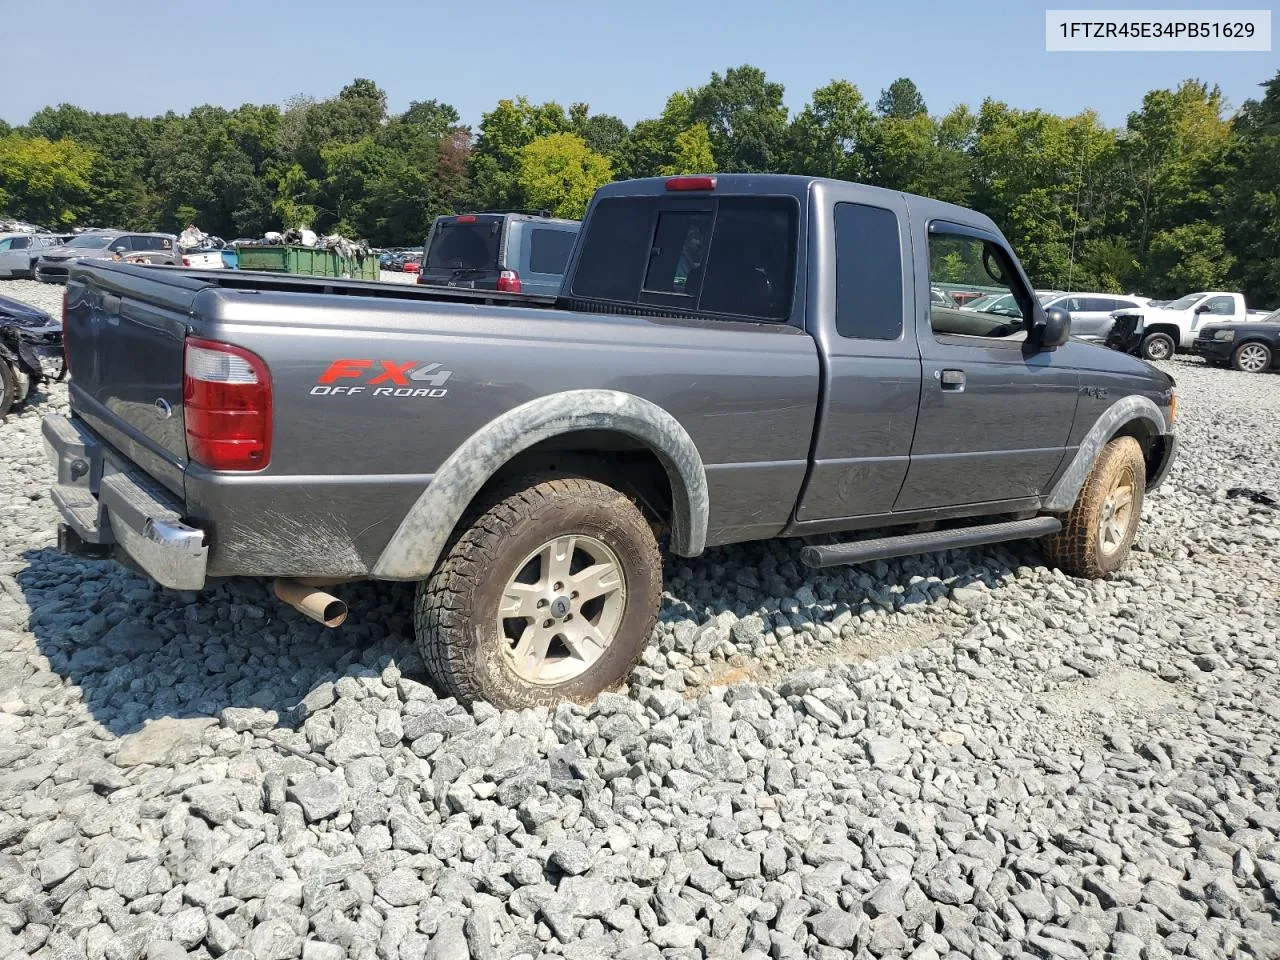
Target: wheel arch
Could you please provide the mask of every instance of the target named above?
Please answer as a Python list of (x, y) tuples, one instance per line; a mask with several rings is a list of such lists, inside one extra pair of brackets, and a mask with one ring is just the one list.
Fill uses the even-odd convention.
[(1142, 343), (1153, 334), (1163, 334), (1169, 336), (1173, 343), (1173, 348), (1175, 352), (1180, 349), (1183, 333), (1181, 329), (1175, 324), (1164, 322), (1158, 322), (1144, 327), (1142, 334)]
[(1153, 401), (1144, 396), (1132, 395), (1122, 398), (1101, 414), (1085, 437), (1070, 463), (1050, 491), (1043, 505), (1044, 511), (1063, 512), (1071, 509), (1097, 457), (1107, 443), (1120, 436), (1131, 436), (1142, 446), (1150, 480), (1163, 475), (1164, 460), (1173, 450), (1170, 433), (1163, 414)]
[[(685, 556), (697, 556), (705, 547), (710, 506), (705, 469), (693, 440), (675, 418), (651, 401), (621, 391), (589, 389), (568, 391), (532, 400), (499, 416), (472, 434), (447, 458), (404, 518), (374, 565), (373, 577), (392, 580), (418, 580), (430, 575), (451, 536), (473, 502), (494, 480), (537, 466), (536, 458), (547, 451), (573, 454), (579, 459), (592, 452), (579, 446), (578, 440), (615, 436), (618, 448), (639, 455), (650, 469), (655, 461), (661, 468), (669, 501), (672, 551)], [(609, 457), (596, 454), (595, 462), (607, 464)]]

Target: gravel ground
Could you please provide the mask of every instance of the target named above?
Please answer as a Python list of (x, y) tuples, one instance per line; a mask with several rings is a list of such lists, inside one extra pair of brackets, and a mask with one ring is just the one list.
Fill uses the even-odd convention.
[[(1280, 460), (1280, 378), (1232, 373), (1181, 360), (1166, 365), (1179, 378), (1183, 454), (1168, 485), (1148, 500), (1136, 551), (1123, 575), (1107, 582), (1079, 582), (1040, 565), (1034, 545), (1010, 545), (803, 575), (794, 541), (737, 547), (668, 565), (663, 616), (630, 688), (585, 707), (503, 712), (437, 698), (411, 645), (410, 590), (399, 585), (352, 586), (348, 626), (328, 632), (273, 602), (260, 582), (230, 583), (200, 597), (163, 591), (117, 567), (58, 556), (38, 420), (67, 402), (58, 385), (0, 426), (0, 956), (262, 960), (592, 958), (994, 957), (1280, 957), (1280, 719), (1277, 464)], [(57, 307), (60, 290), (13, 281), (0, 290)]]

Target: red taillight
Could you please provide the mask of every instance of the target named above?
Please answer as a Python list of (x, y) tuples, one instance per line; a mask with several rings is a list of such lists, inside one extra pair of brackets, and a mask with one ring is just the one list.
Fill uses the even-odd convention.
[(191, 262), (189, 258), (184, 256), (182, 259), (182, 265), (185, 267), (191, 267)]
[(665, 185), (667, 191), (691, 191), (714, 190), (716, 186), (716, 178), (712, 176), (681, 176), (667, 179)]
[(521, 292), (521, 281), (516, 271), (503, 269), (505, 270), (501, 270), (497, 282), (497, 291), (517, 293)]
[(473, 215), (461, 215), (456, 218), (456, 222), (467, 224), (476, 222), (476, 217)]
[(270, 458), (272, 433), (272, 392), (269, 371), (260, 357), (244, 349), (224, 343), (196, 338), (185, 340), (183, 400), (188, 454), (195, 461), (213, 470), (257, 470), (266, 466)]

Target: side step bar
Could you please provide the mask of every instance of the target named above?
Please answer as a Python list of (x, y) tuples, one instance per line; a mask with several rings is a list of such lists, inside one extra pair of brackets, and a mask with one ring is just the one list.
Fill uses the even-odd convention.
[(961, 548), (1019, 539), (1039, 537), (1055, 533), (1062, 529), (1061, 519), (1051, 516), (1041, 516), (1028, 519), (872, 539), (840, 544), (804, 546), (801, 551), (801, 560), (807, 567), (816, 568), (861, 563), (946, 549)]

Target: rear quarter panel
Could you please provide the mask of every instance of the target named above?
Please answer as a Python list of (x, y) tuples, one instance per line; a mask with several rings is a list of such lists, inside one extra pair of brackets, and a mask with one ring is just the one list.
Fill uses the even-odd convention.
[[(671, 413), (689, 433), (707, 467), (711, 513), (708, 543), (772, 536), (786, 525), (805, 474), (818, 390), (817, 346), (808, 335), (792, 326), (588, 315), (514, 307), (504, 308), (208, 289), (196, 299), (197, 333), (242, 345), (264, 357), (272, 374), (275, 431), (271, 465), (256, 475), (212, 475), (193, 464), (186, 473), (187, 499), (194, 518), (213, 527), (212, 572), (272, 575), (356, 575), (367, 572), (440, 463), (471, 433), (505, 411), (539, 397), (579, 388), (610, 388), (649, 399)], [(450, 375), (438, 388), (397, 385), (395, 372), (435, 363), (431, 376)], [(336, 360), (369, 361), (351, 376), (324, 377)]]

